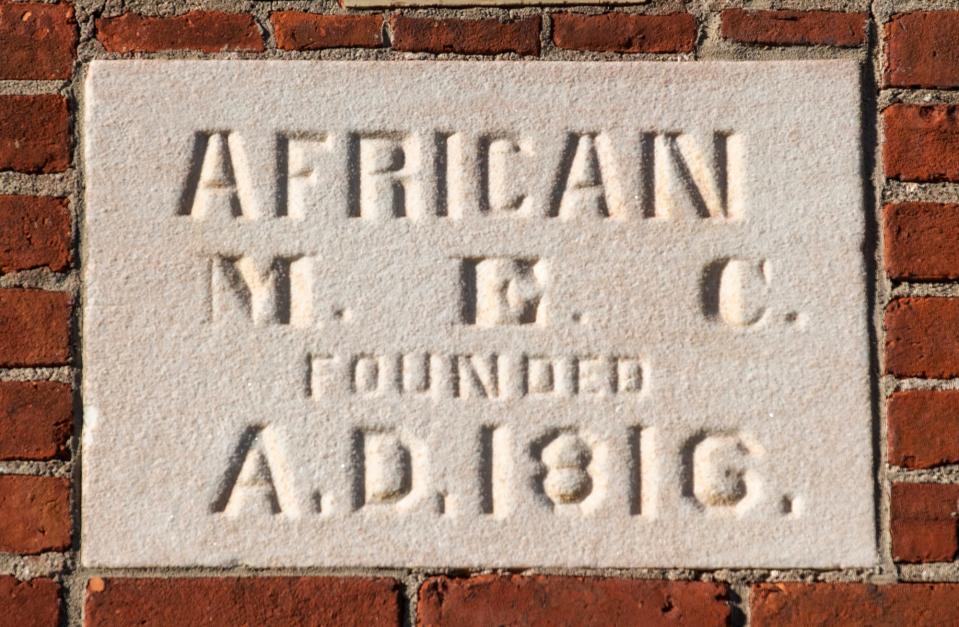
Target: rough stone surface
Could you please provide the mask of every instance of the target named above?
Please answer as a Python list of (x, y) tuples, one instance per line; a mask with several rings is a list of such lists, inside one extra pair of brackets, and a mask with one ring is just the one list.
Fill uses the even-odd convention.
[(607, 63), (108, 61), (92, 63), (85, 88), (85, 160), (83, 561), (92, 566), (200, 565), (715, 566), (849, 566), (875, 563), (869, 389), (859, 145), (858, 67), (855, 62), (645, 64)]
[(959, 624), (959, 584), (918, 584), (874, 585), (855, 583), (772, 583), (753, 586), (750, 596), (750, 624), (756, 627), (804, 627), (838, 625), (846, 627), (936, 627)]
[(562, 13), (552, 15), (553, 31), (553, 40), (556, 46), (569, 49), (629, 53), (668, 53), (691, 52), (695, 49), (697, 32), (695, 19), (690, 13), (677, 13), (665, 15), (640, 15), (620, 13), (611, 13), (596, 15)]
[(382, 15), (321, 15), (292, 11), (279, 11), (271, 14), (270, 19), (274, 27), (278, 48), (290, 50), (312, 50), (342, 47), (352, 47), (375, 48), (383, 45), (383, 30), (384, 20)]
[(141, 625), (150, 627), (192, 625), (263, 625), (267, 626), (308, 625), (344, 625), (370, 627), (400, 627), (400, 611), (397, 584), (392, 579), (302, 577), (183, 578), (93, 578), (88, 581), (85, 605), (85, 627), (123, 627)]
[(891, 464), (912, 468), (929, 468), (941, 465), (959, 463), (959, 390), (908, 390), (894, 393), (888, 400), (887, 409), (888, 431), (888, 457)]
[(536, 16), (510, 21), (502, 21), (495, 19), (465, 20), (457, 19), (440, 19), (395, 15), (389, 19), (392, 32), (392, 47), (397, 50), (415, 52), (450, 53), (491, 55), (513, 52), (520, 55), (538, 55), (540, 51), (540, 37), (541, 17)]
[(885, 368), (887, 373), (901, 377), (950, 378), (959, 376), (959, 339), (954, 330), (959, 327), (959, 299), (943, 298), (910, 297), (895, 299), (887, 306), (883, 323), (886, 331), (885, 352)]
[(951, 204), (910, 202), (885, 205), (883, 211), (884, 251), (883, 259), (887, 274), (894, 279), (923, 280), (950, 280), (959, 278), (959, 239), (956, 235), (959, 231), (959, 205)]
[(959, 86), (959, 11), (918, 11), (894, 16), (885, 26), (887, 58), (885, 79), (888, 86), (895, 87), (952, 88)]
[(11, 170), (28, 173), (52, 173), (65, 171), (70, 164), (69, 119), (65, 97), (58, 95), (20, 95), (0, 96), (0, 170)]
[(846, 13), (830, 11), (793, 11), (789, 10), (767, 11), (751, 11), (740, 9), (729, 9), (722, 12), (721, 32), (723, 37), (741, 42), (777, 45), (828, 45), (840, 47), (856, 47), (865, 43), (867, 15), (862, 13)]
[(886, 175), (891, 178), (916, 182), (959, 182), (959, 106), (949, 105), (932, 105), (922, 106), (895, 104), (883, 110), (884, 132), (883, 159)]
[(648, 626), (655, 625), (725, 626), (730, 616), (730, 607), (724, 600), (727, 590), (724, 585), (714, 583), (543, 576), (528, 577), (485, 575), (466, 579), (439, 577), (428, 579), (420, 589), (417, 610), (417, 624), (422, 627), (440, 626), (481, 627), (492, 625)]
[(205, 52), (240, 51), (264, 51), (262, 35), (252, 15), (209, 11), (192, 11), (181, 15), (168, 17), (157, 17), (126, 13), (117, 17), (101, 18), (96, 21), (97, 37), (107, 51), (123, 53), (134, 52), (154, 52), (168, 50), (197, 50)]
[(0, 196), (0, 272), (7, 273), (45, 266), (54, 271), (61, 271), (67, 268), (70, 260), (71, 224), (68, 200), (64, 198), (19, 196)]
[(959, 552), (957, 536), (957, 517), (959, 513), (959, 485), (927, 483), (893, 483), (891, 495), (891, 530), (893, 559), (903, 562), (946, 562), (954, 560)]
[(54, 627), (60, 624), (60, 612), (59, 585), (50, 579), (34, 579), (26, 581), (19, 581), (13, 576), (0, 576), (0, 627)]
[(70, 356), (70, 329), (71, 299), (68, 293), (27, 289), (0, 289), (0, 367), (60, 365), (66, 364)]
[(72, 74), (77, 38), (77, 28), (72, 7), (67, 4), (5, 3), (0, 5), (0, 78), (17, 80), (34, 79), (43, 80), (68, 78)]
[(70, 546), (72, 525), (69, 501), (70, 481), (61, 478), (21, 475), (0, 475), (0, 552), (10, 552), (26, 554), (65, 549)]
[(22, 459), (27, 460), (39, 460), (65, 457), (72, 428), (72, 399), (70, 385), (46, 381), (0, 381), (0, 460)]

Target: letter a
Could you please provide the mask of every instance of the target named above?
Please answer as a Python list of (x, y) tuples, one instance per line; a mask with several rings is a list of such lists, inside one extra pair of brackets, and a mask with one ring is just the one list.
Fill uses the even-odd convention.
[(212, 134), (198, 133), (195, 137), (193, 158), (177, 215), (191, 216), (195, 219), (258, 218), (251, 195), (249, 169), (239, 134), (226, 132), (217, 132)]
[(281, 514), (294, 518), (299, 512), (291, 479), (286, 469), (286, 460), (275, 434), (270, 427), (252, 426), (243, 435), (227, 471), (217, 497), (211, 508), (214, 513), (223, 513), (234, 518), (249, 509), (274, 515)]

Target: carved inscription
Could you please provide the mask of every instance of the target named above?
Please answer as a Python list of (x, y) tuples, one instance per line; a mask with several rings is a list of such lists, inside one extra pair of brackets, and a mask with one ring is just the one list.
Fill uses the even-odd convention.
[[(742, 516), (761, 506), (782, 516), (797, 516), (795, 495), (769, 493), (758, 470), (765, 451), (751, 434), (732, 431), (698, 433), (672, 452), (681, 466), (682, 484), (649, 487), (663, 461), (651, 455), (656, 439), (656, 429), (634, 427), (623, 431), (619, 440), (599, 437), (574, 427), (550, 428), (524, 441), (517, 441), (513, 428), (489, 424), (476, 429), (477, 456), (473, 457), (475, 484), (452, 485), (430, 472), (430, 451), (417, 437), (390, 427), (359, 427), (352, 432), (352, 449), (349, 466), (341, 469), (350, 479), (349, 495), (326, 499), (327, 503), (349, 503), (351, 507), (324, 506), (318, 488), (293, 481), (280, 427), (253, 425), (242, 433), (210, 506), (212, 513), (235, 518), (242, 515), (298, 517), (304, 515), (344, 515), (364, 509), (390, 515), (421, 510), (439, 516), (471, 514), (507, 519), (517, 508), (517, 502), (538, 503), (543, 510), (566, 516), (585, 516), (609, 506), (635, 517), (655, 518), (657, 495), (673, 490), (692, 503), (701, 516)], [(622, 480), (628, 488), (611, 495), (609, 485)], [(610, 475), (612, 467), (621, 469), (625, 476), (617, 478)], [(300, 505), (312, 501), (312, 508)]]
[[(251, 171), (242, 134), (228, 129), (196, 133), (193, 139), (193, 157), (186, 170), (183, 194), (174, 214), (199, 220), (304, 218), (321, 211), (372, 221), (443, 219), (464, 219), (472, 217), (535, 218), (569, 220), (639, 220), (643, 219), (732, 221), (744, 218), (746, 152), (743, 136), (722, 129), (709, 134), (637, 129), (631, 136), (614, 135), (601, 130), (570, 131), (543, 145), (520, 133), (474, 133), (458, 132), (412, 133), (388, 129), (353, 131), (342, 137), (321, 129), (307, 133), (280, 133), (274, 138), (279, 178), (275, 207), (261, 207), (254, 199), (253, 188), (264, 185), (261, 173)], [(345, 190), (346, 206), (336, 207), (321, 202), (330, 192), (319, 187), (319, 168), (345, 165), (346, 176), (336, 178)], [(551, 163), (552, 174), (542, 179), (532, 176)], [(343, 154), (333, 153), (337, 146), (345, 146)]]
[[(567, 132), (553, 146), (555, 168), (546, 185), (530, 177), (530, 166), (546, 157), (542, 147), (521, 133), (436, 132), (432, 135), (386, 130), (350, 132), (344, 139), (324, 131), (276, 134), (277, 204), (273, 209), (257, 206), (253, 194), (258, 174), (250, 170), (243, 137), (233, 131), (197, 132), (177, 215), (200, 221), (279, 219), (302, 220), (337, 209), (324, 203), (323, 176), (344, 144), (348, 203), (342, 217), (368, 222), (479, 217), (543, 218), (573, 223), (586, 220), (701, 220), (719, 224), (744, 219), (744, 140), (726, 129), (704, 137), (671, 130), (638, 132), (632, 140), (600, 130)], [(641, 356), (535, 352), (426, 352), (310, 352), (305, 357), (304, 393), (319, 404), (343, 395), (373, 401), (392, 398), (456, 399), (466, 403), (533, 400), (641, 398), (649, 372)], [(230, 252), (208, 258), (208, 320), (213, 323), (310, 328), (320, 324), (315, 312), (331, 306), (315, 299), (323, 261), (315, 253), (267, 257)], [(458, 323), (488, 331), (513, 328), (537, 335), (553, 326), (554, 279), (565, 271), (562, 260), (536, 255), (469, 255), (447, 260), (459, 279)], [(400, 512), (425, 507), (445, 516), (464, 503), (446, 487), (430, 487), (428, 452), (418, 440), (393, 428), (357, 427), (352, 436), (352, 509)], [(561, 427), (525, 443), (533, 467), (525, 489), (554, 514), (586, 515), (606, 499), (610, 445), (577, 428)], [(307, 501), (318, 514), (337, 498), (313, 490), (311, 498), (296, 496), (275, 427), (251, 426), (242, 436), (211, 510), (230, 517), (257, 508), (275, 515), (297, 516)], [(682, 495), (703, 512), (744, 511), (764, 497), (754, 461), (763, 449), (748, 436), (729, 432), (697, 434), (682, 447)], [(703, 268), (700, 297), (705, 321), (743, 329), (760, 325), (768, 318), (773, 276), (769, 259), (728, 256), (709, 263)], [(477, 426), (476, 513), (507, 518), (522, 492), (515, 475), (523, 465), (515, 456), (519, 444), (508, 425)], [(652, 431), (635, 427), (626, 433), (621, 447), (628, 491), (623, 504), (631, 516), (652, 516), (655, 511), (643, 486), (656, 464), (650, 457)], [(777, 506), (782, 515), (794, 515), (795, 496), (786, 494)], [(333, 320), (348, 321), (350, 309), (333, 305)], [(623, 160), (629, 140), (634, 142), (635, 164)], [(568, 319), (582, 324), (584, 314), (576, 312)], [(789, 311), (785, 321), (794, 322), (798, 314)]]
[(643, 363), (639, 358), (622, 356), (554, 355), (516, 353), (457, 354), (439, 353), (412, 353), (408, 354), (359, 354), (353, 355), (309, 354), (306, 359), (305, 394), (317, 399), (346, 393), (362, 397), (428, 396), (436, 399), (491, 400), (506, 400), (518, 398), (600, 398), (621, 395), (637, 395), (643, 391)]

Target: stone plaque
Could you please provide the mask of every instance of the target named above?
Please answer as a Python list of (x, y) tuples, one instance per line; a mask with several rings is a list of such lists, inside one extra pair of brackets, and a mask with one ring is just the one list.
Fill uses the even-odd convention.
[(675, 63), (156, 61), (93, 61), (86, 81), (83, 360), (83, 563), (103, 567), (220, 565), (287, 566), (632, 567), (860, 567), (875, 563), (872, 458), (858, 68), (854, 62)]

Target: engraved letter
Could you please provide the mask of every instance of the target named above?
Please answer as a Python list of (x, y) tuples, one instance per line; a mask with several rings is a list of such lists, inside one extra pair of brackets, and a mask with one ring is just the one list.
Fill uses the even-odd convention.
[(719, 433), (711, 435), (700, 435), (689, 441), (685, 447), (687, 463), (692, 466), (685, 469), (687, 485), (684, 491), (690, 496), (703, 508), (730, 507), (738, 505), (749, 497), (758, 497), (758, 480), (750, 469), (750, 458), (759, 452), (758, 447), (749, 447), (742, 436), (735, 433)]
[(381, 392), (380, 388), (381, 378), (379, 359), (375, 356), (371, 355), (359, 355), (354, 358), (352, 366), (351, 382), (353, 392), (358, 394), (369, 395), (375, 395)]
[(373, 220), (409, 217), (414, 219), (423, 215), (423, 200), (420, 179), (420, 165), (419, 143), (416, 137), (406, 137), (398, 133), (377, 133), (366, 135), (354, 135), (351, 139), (351, 194), (354, 198), (351, 203), (350, 216)]
[(760, 322), (766, 312), (765, 304), (769, 289), (769, 264), (766, 260), (756, 261), (734, 258), (727, 258), (709, 264), (704, 270), (702, 284), (703, 312), (707, 318), (721, 320), (728, 325), (736, 327), (747, 327)]
[(462, 318), (464, 323), (485, 326), (545, 324), (545, 287), (548, 277), (547, 264), (544, 260), (508, 258), (463, 259), (461, 270), (461, 280), (463, 288)]
[(197, 220), (211, 219), (220, 220), (227, 218), (255, 218), (260, 217), (252, 196), (250, 172), (241, 138), (237, 133), (225, 132), (197, 133), (194, 140), (193, 158), (177, 214), (191, 217)]
[(286, 460), (278, 438), (271, 427), (253, 426), (246, 430), (232, 458), (216, 499), (211, 508), (214, 513), (223, 513), (235, 518), (248, 508), (293, 517), (299, 514), (291, 477), (286, 468)]
[(652, 214), (656, 217), (675, 218), (686, 216), (723, 219), (738, 218), (741, 214), (743, 173), (742, 168), (743, 153), (740, 136), (717, 132), (712, 137), (711, 145), (705, 146), (691, 135), (682, 133), (669, 133), (656, 136), (654, 140), (654, 194)]
[(526, 156), (530, 152), (524, 145), (510, 138), (483, 138), (479, 147), (483, 153), (481, 159), (481, 175), (484, 180), (482, 209), (487, 212), (509, 215), (519, 213), (529, 204), (526, 194), (516, 189), (517, 169), (513, 161), (518, 156)]
[(553, 204), (550, 215), (561, 219), (604, 218), (621, 214), (625, 209), (625, 200), (622, 196), (612, 146), (608, 137), (602, 134), (569, 134), (560, 169), (560, 174), (554, 193)]
[(354, 435), (355, 458), (361, 463), (354, 478), (354, 507), (358, 509), (366, 505), (384, 505), (397, 504), (412, 493), (414, 486), (416, 466), (410, 447), (394, 432), (389, 430), (372, 429), (356, 431)]
[(277, 214), (302, 220), (309, 212), (319, 210), (318, 197), (324, 190), (317, 190), (317, 162), (322, 154), (330, 150), (330, 141), (324, 134), (317, 135), (289, 136), (278, 136), (278, 149), (279, 171), (282, 178), (278, 187), (281, 195)]
[(498, 359), (496, 355), (485, 357), (474, 355), (458, 355), (457, 360), (457, 376), (459, 383), (458, 396), (465, 398), (496, 398), (499, 394)]
[(312, 267), (313, 261), (311, 257), (288, 258), (276, 257), (265, 268), (250, 257), (227, 257), (215, 256), (210, 261), (210, 296), (211, 320), (216, 321), (239, 317), (248, 319), (257, 325), (277, 324), (301, 327), (309, 326), (312, 318)]

